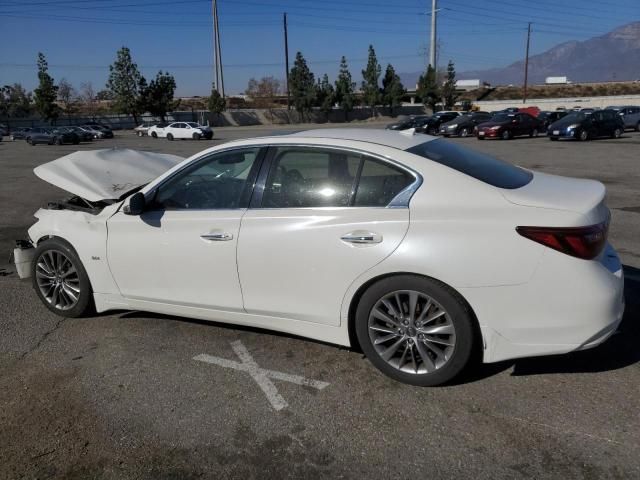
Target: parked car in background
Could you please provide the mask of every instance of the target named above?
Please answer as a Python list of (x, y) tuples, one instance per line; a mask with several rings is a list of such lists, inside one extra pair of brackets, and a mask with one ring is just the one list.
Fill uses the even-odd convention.
[(84, 210), (70, 204), (39, 210), (29, 232), (19, 276), (29, 278), (43, 309), (69, 319), (117, 309), (139, 310), (265, 328), (360, 349), (381, 372), (398, 381), (421, 386), (437, 385), (455, 378), (469, 362), (495, 362), (522, 357), (564, 353), (595, 347), (616, 332), (624, 311), (624, 275), (619, 257), (607, 240), (610, 216), (603, 183), (529, 171), (444, 139), (382, 130), (346, 128), (312, 130), (290, 135), (239, 140), (209, 149), (184, 160), (171, 155), (114, 149), (76, 152), (35, 168), (36, 176), (83, 199)]
[(160, 122), (143, 122), (143, 123), (139, 125), (133, 129), (137, 136), (141, 137), (144, 136), (148, 135), (148, 132), (149, 128), (153, 126), (158, 124)]
[(475, 128), (478, 124), (491, 120), (491, 115), (487, 112), (475, 112), (465, 115), (461, 115), (448, 122), (442, 124), (440, 127), (439, 133), (445, 137), (454, 136), (466, 137), (473, 134)]
[(102, 134), (104, 135), (100, 138), (104, 138), (108, 139), (110, 138), (114, 138), (114, 134), (110, 127), (108, 127), (103, 125), (95, 124), (90, 124), (86, 126), (103, 133)]
[(412, 128), (419, 128), (423, 126), (430, 116), (426, 115), (419, 115), (413, 116), (387, 125), (385, 128), (389, 130), (406, 130)]
[(32, 145), (43, 144), (47, 144), (51, 145), (56, 144), (61, 145), (66, 143), (71, 144), (79, 144), (79, 138), (74, 132), (66, 132), (56, 128), (37, 127), (31, 129), (26, 136), (26, 142)]
[(22, 140), (26, 139), (28, 132), (32, 129), (29, 127), (18, 127), (20, 128), (12, 129), (10, 133), (10, 138), (12, 141), (17, 140)]
[(459, 112), (437, 112), (426, 120), (426, 122), (420, 127), (416, 127), (416, 132), (426, 133), (430, 135), (437, 135), (441, 125), (454, 119), (459, 116)]
[(483, 140), (486, 138), (499, 138), (504, 140), (508, 140), (518, 136), (528, 135), (531, 137), (537, 137), (539, 133), (544, 131), (543, 126), (541, 121), (527, 113), (504, 113), (496, 115), (489, 121), (478, 125), (476, 135), (479, 140)]
[(542, 128), (546, 131), (549, 125), (553, 123), (567, 115), (567, 112), (563, 110), (564, 111), (541, 111), (537, 118), (542, 124)]
[(538, 117), (541, 111), (540, 111), (539, 107), (535, 106), (531, 106), (527, 107), (523, 107), (517, 109), (519, 110), (516, 111), (523, 113), (527, 113), (533, 117), (536, 118)]
[(80, 127), (74, 126), (68, 126), (63, 128), (67, 129), (68, 131), (75, 132), (78, 136), (80, 140), (81, 141), (88, 142), (92, 141), (94, 137), (92, 133), (86, 130), (84, 130)]
[(0, 137), (5, 136), (9, 136), (10, 132), (10, 131), (7, 125), (1, 124), (0, 125)]
[(614, 110), (597, 110), (590, 114), (582, 112), (573, 112), (550, 125), (547, 130), (547, 134), (551, 140), (557, 140), (561, 138), (575, 139), (583, 141), (600, 137), (606, 136), (614, 138), (619, 138), (624, 131), (624, 123), (620, 115)]
[(205, 139), (210, 140), (213, 136), (213, 130), (209, 127), (203, 126), (193, 122), (172, 122), (163, 127), (159, 125), (155, 125), (149, 128), (149, 135), (155, 138), (166, 138), (170, 141), (176, 139), (192, 139), (196, 140)]
[(622, 117), (624, 123), (625, 129), (633, 129), (640, 132), (640, 106), (620, 106), (611, 108), (616, 111), (618, 115)]
[(85, 125), (84, 125), (77, 127), (82, 130), (91, 134), (93, 139), (100, 139), (104, 138), (104, 132), (101, 131), (91, 126)]

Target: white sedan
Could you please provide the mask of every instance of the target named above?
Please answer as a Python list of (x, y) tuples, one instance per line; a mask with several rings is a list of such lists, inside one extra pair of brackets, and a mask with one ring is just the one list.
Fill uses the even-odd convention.
[(364, 129), (313, 130), (284, 136), (240, 140), (211, 148), (183, 161), (173, 156), (131, 151), (106, 150), (76, 153), (35, 168), (36, 175), (76, 195), (75, 200), (37, 211), (38, 222), (29, 229), (29, 247), (15, 253), (23, 276), (32, 276), (36, 294), (49, 310), (69, 318), (116, 309), (132, 309), (270, 329), (347, 346), (359, 346), (375, 366), (394, 379), (414, 385), (435, 385), (452, 380), (479, 351), (484, 362), (575, 351), (599, 345), (615, 331), (624, 311), (622, 267), (615, 251), (607, 242), (609, 219), (604, 186), (599, 182), (534, 173), (444, 140), (421, 134)]
[(167, 124), (157, 124), (152, 126), (147, 130), (147, 134), (154, 138), (166, 138), (170, 141), (176, 139), (192, 139), (196, 140), (205, 139), (210, 140), (213, 136), (213, 130), (209, 127), (200, 125), (194, 122), (175, 122)]

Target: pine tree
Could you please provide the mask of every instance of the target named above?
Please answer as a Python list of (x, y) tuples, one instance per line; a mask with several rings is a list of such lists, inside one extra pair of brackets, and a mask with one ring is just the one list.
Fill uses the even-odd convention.
[(301, 52), (297, 52), (294, 65), (289, 74), (289, 86), (293, 104), (300, 117), (304, 120), (306, 114), (311, 111), (314, 101), (316, 93), (314, 75), (310, 70)]
[(113, 109), (119, 113), (132, 115), (136, 124), (138, 124), (138, 115), (144, 111), (141, 108), (141, 97), (140, 84), (143, 77), (140, 73), (136, 65), (132, 60), (130, 50), (126, 47), (122, 47), (117, 53), (117, 59), (110, 67), (110, 74), (106, 86), (113, 96)]
[(442, 96), (444, 101), (444, 105), (445, 109), (452, 109), (454, 106), (459, 96), (456, 89), (456, 74), (454, 64), (450, 59), (447, 68), (446, 80), (442, 88)]
[(421, 99), (425, 107), (429, 107), (433, 113), (436, 111), (436, 107), (440, 97), (440, 94), (436, 78), (436, 70), (429, 64), (425, 73), (419, 76), (417, 94)]
[(391, 64), (388, 64), (385, 71), (385, 75), (382, 81), (383, 88), (382, 90), (383, 104), (389, 107), (391, 115), (393, 116), (393, 109), (401, 105), (402, 98), (406, 92), (405, 88), (401, 82), (400, 77), (396, 74), (395, 70)]
[(59, 117), (59, 108), (56, 103), (58, 87), (54, 85), (54, 80), (48, 73), (48, 65), (45, 57), (42, 53), (38, 53), (38, 61), (37, 61), (39, 85), (34, 91), (34, 98), (36, 109), (43, 119), (50, 122), (54, 122)]
[(380, 101), (380, 97), (379, 78), (381, 74), (381, 67), (377, 60), (375, 51), (372, 45), (369, 45), (367, 66), (362, 72), (363, 79), (362, 86), (363, 97), (366, 105), (367, 105), (371, 108), (372, 114), (375, 114), (375, 107)]
[(141, 106), (140, 111), (145, 110), (155, 116), (159, 116), (164, 123), (167, 113), (176, 109), (180, 103), (180, 100), (174, 102), (174, 95), (176, 87), (176, 83), (174, 77), (167, 72), (159, 71), (154, 79), (149, 83), (148, 87), (144, 88), (144, 83), (142, 77), (140, 82)]
[(210, 96), (208, 100), (208, 105), (209, 111), (215, 113), (218, 117), (226, 108), (226, 102), (215, 87), (216, 86), (212, 86), (212, 91)]
[(343, 56), (341, 59), (339, 74), (335, 84), (335, 95), (336, 101), (345, 112), (345, 121), (348, 120), (348, 112), (353, 111), (354, 101), (354, 96), (355, 82), (352, 81), (352, 77), (347, 64), (346, 58)]
[(322, 79), (318, 79), (318, 83), (316, 85), (316, 104), (326, 116), (328, 122), (329, 120), (329, 115), (332, 111), (335, 100), (335, 92), (333, 86), (329, 81), (327, 74), (324, 74)]

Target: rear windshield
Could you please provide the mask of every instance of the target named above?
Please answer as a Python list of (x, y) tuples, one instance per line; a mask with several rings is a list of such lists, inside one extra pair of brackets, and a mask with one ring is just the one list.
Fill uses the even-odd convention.
[(410, 148), (406, 151), (436, 162), (451, 168), (495, 187), (507, 189), (516, 189), (527, 185), (533, 177), (533, 173), (483, 153), (472, 150), (442, 139), (437, 139)]

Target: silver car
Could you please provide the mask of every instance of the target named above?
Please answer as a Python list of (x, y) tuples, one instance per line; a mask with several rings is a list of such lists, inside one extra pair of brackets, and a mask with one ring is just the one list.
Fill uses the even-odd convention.
[(622, 118), (624, 122), (624, 129), (633, 129), (640, 132), (640, 106), (617, 106), (611, 108), (617, 111), (617, 112)]

